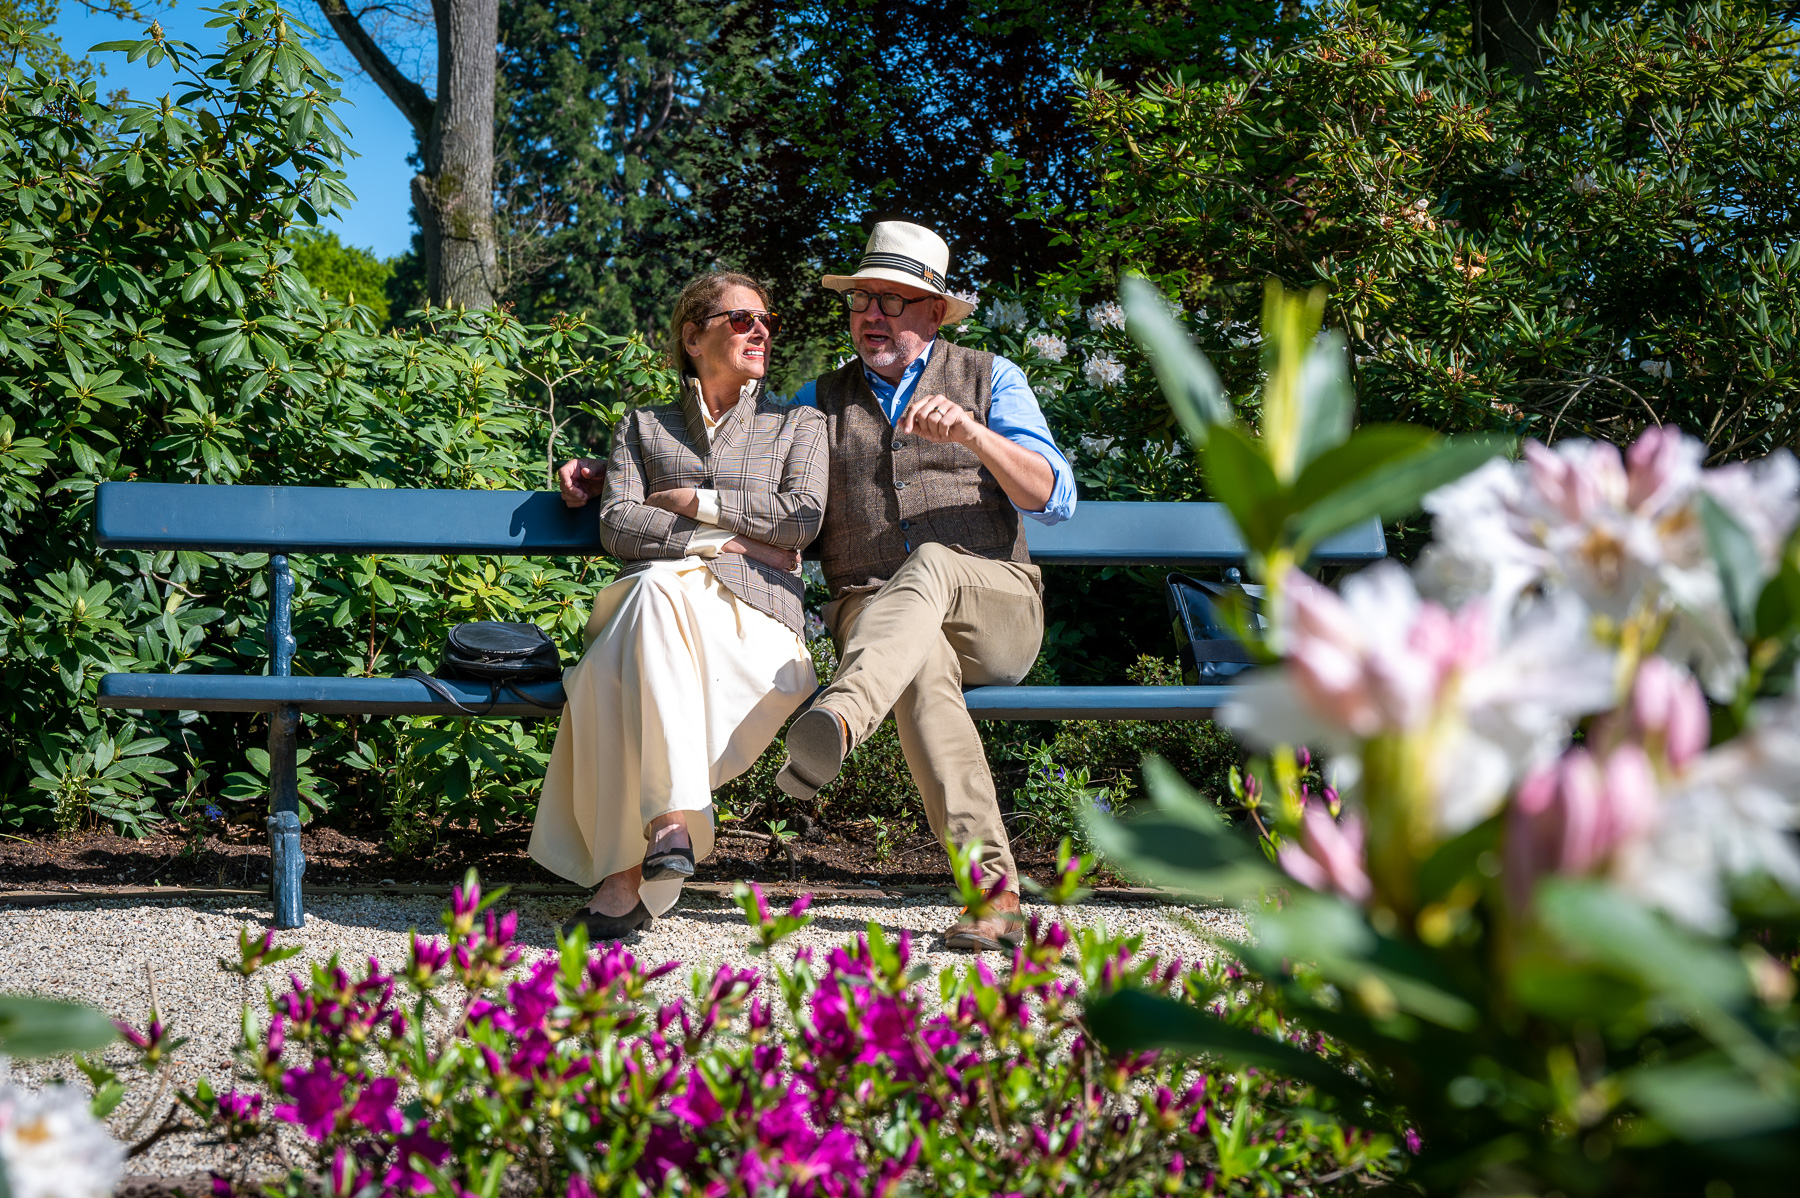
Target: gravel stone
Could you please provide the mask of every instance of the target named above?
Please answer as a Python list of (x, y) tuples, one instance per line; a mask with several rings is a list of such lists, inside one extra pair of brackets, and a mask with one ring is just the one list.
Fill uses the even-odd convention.
[[(204, 1076), (220, 1091), (231, 1086), (242, 1007), (251, 1003), (260, 1024), (265, 1018), (265, 988), (286, 989), (286, 971), (302, 975), (336, 955), (356, 974), (373, 955), (391, 970), (405, 963), (410, 930), (437, 936), (446, 895), (317, 896), (309, 898), (305, 928), (276, 933), (277, 944), (304, 946), (304, 953), (249, 980), (220, 968), (219, 958), (235, 961), (240, 928), (259, 938), (271, 917), (267, 906), (232, 900), (93, 900), (8, 911), (0, 922), (0, 992), (36, 994), (86, 1002), (141, 1027), (154, 999), (173, 1035), (191, 1038), (172, 1058), (171, 1083), (190, 1087)], [(915, 959), (937, 970), (966, 967), (973, 957), (943, 948), (941, 934), (958, 915), (946, 899), (932, 897), (820, 899), (810, 909), (815, 921), (788, 943), (825, 951), (863, 931), (871, 920), (892, 934), (904, 928), (913, 932)], [(626, 942), (641, 961), (652, 964), (674, 959), (708, 974), (724, 963), (757, 968), (741, 912), (728, 899), (689, 890), (675, 909)], [(1143, 936), (1143, 952), (1192, 961), (1211, 955), (1204, 935), (1244, 936), (1241, 913), (1227, 908), (1093, 903), (1060, 914), (1067, 926), (1104, 926), (1114, 933)], [(240, 1177), (264, 1177), (305, 1163), (304, 1140), (290, 1127), (280, 1136), (273, 1153), (204, 1141), (193, 1135), (170, 1136), (127, 1163), (128, 1174), (174, 1176), (215, 1170)], [(127, 1085), (129, 1095), (108, 1120), (113, 1134), (127, 1141), (147, 1135), (173, 1100), (156, 1094), (120, 1043), (103, 1054)], [(520, 911), (518, 937), (527, 965), (554, 950), (556, 928), (579, 902), (526, 899), (501, 904)], [(34, 1085), (60, 1078), (85, 1089), (86, 1079), (66, 1059), (16, 1063), (13, 1075)], [(656, 983), (664, 1000), (689, 993), (689, 970), (678, 970)]]

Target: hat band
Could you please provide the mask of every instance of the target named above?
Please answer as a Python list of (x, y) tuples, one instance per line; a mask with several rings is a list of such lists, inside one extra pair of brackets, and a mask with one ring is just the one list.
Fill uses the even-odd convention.
[(879, 267), (897, 270), (916, 276), (940, 291), (946, 286), (944, 276), (933, 270), (926, 264), (910, 257), (888, 252), (869, 252), (864, 255), (858, 269), (859, 273), (872, 267)]

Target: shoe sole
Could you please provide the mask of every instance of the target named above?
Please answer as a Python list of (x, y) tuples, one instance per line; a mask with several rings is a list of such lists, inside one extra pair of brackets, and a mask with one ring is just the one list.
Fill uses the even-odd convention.
[(783, 791), (796, 798), (809, 798), (836, 777), (841, 770), (845, 757), (841, 725), (833, 714), (823, 708), (813, 708), (799, 716), (790, 727), (785, 740), (789, 762), (776, 777), (777, 784)]
[[(647, 917), (640, 921), (624, 925), (629, 916), (613, 917), (591, 912), (586, 918), (580, 918), (565, 923), (562, 928), (565, 938), (573, 933), (576, 927), (586, 927), (590, 945), (620, 940), (635, 932), (648, 932), (653, 927), (654, 917)], [(597, 929), (594, 922), (595, 918), (614, 921)]]
[(945, 936), (945, 948), (957, 951), (977, 952), (986, 951), (1002, 951), (1003, 945), (998, 941), (968, 933), (958, 933)]
[(652, 881), (678, 877), (684, 879), (693, 877), (696, 871), (695, 865), (685, 857), (671, 854), (663, 857), (648, 859), (643, 863), (641, 878), (646, 881)]
[(1023, 930), (1004, 933), (997, 939), (977, 935), (971, 931), (945, 933), (945, 947), (959, 951), (1010, 951), (1023, 942)]

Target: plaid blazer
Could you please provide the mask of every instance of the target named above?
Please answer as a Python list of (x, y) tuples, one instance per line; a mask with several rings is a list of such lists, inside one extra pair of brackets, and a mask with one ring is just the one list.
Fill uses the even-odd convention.
[[(686, 557), (690, 540), (697, 531), (713, 527), (644, 503), (645, 495), (677, 486), (717, 490), (720, 528), (774, 545), (801, 550), (814, 539), (822, 523), (828, 480), (824, 420), (815, 409), (774, 404), (759, 384), (725, 415), (708, 443), (697, 386), (684, 386), (683, 404), (630, 409), (616, 431), (599, 512), (601, 539), (607, 551), (627, 563), (626, 575), (649, 561)], [(742, 600), (804, 635), (803, 582), (799, 574), (782, 572), (738, 554), (721, 552), (707, 563), (721, 583)]]

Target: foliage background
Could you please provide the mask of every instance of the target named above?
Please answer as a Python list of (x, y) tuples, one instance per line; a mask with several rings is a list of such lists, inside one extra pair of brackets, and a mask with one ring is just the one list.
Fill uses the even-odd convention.
[[(794, 316), (775, 381), (788, 387), (845, 353), (840, 319), (812, 281), (822, 266), (852, 259), (870, 219), (901, 214), (941, 225), (982, 308), (952, 335), (1024, 365), (1088, 498), (1205, 498), (1205, 489), (1143, 357), (1106, 308), (1127, 268), (1155, 278), (1251, 418), (1261, 365), (1253, 317), (1265, 277), (1328, 288), (1327, 320), (1351, 337), (1363, 413), (1462, 428), (1628, 437), (1651, 419), (1678, 421), (1733, 457), (1792, 440), (1795, 186), (1793, 41), (1781, 13), (1760, 7), (1628, 8), (1563, 21), (1553, 62), (1532, 90), (1471, 60), (1460, 10), (1114, 3), (1051, 7), (1011, 1), (932, 12), (763, 2), (642, 12), (604, 3), (509, 6), (502, 64), (500, 207), (516, 285), (500, 315), (407, 316), (409, 262), (379, 262), (315, 227), (343, 196), (334, 84), (295, 25), (265, 3), (232, 5), (231, 51), (182, 52), (165, 62), (181, 104), (104, 103), (95, 84), (53, 61), (43, 41), (11, 34), (3, 120), (0, 477), (0, 822), (13, 829), (115, 819), (130, 827), (260, 793), (257, 720), (98, 714), (91, 689), (107, 669), (263, 669), (261, 561), (94, 553), (88, 495), (102, 478), (509, 487), (540, 486), (552, 446), (601, 445), (618, 405), (666, 386), (642, 340), (682, 277), (709, 260), (763, 271)], [(503, 611), (556, 628), (570, 653), (605, 562), (300, 559), (300, 669), (373, 674), (430, 663), (449, 623)], [(493, 826), (528, 814), (552, 726), (313, 720), (308, 803), (387, 828), (398, 847), (421, 848), (447, 819)], [(1170, 675), (1160, 570), (1057, 571), (1039, 681), (1110, 682)], [(1087, 764), (1081, 795), (1129, 796), (1140, 751), (1153, 746), (1218, 795), (1236, 752), (1209, 726), (993, 725), (985, 731), (1002, 786), (1029, 807), (1043, 759)], [(913, 817), (898, 746), (879, 736), (823, 801), (843, 819)], [(913, 38), (924, 65), (905, 79), (871, 69), (857, 45)], [(721, 798), (743, 811), (769, 794), (767, 760)], [(914, 92), (939, 71), (962, 106)]]

